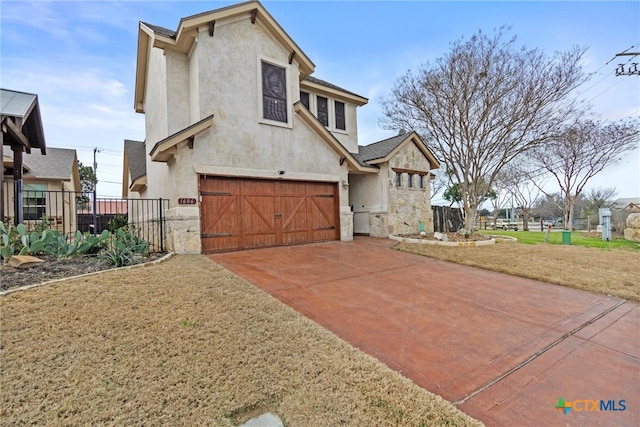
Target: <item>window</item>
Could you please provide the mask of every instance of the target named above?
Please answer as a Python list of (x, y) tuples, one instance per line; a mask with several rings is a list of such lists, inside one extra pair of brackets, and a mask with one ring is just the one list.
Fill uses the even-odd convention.
[(419, 187), (421, 188), (425, 188), (425, 175), (419, 175)]
[(409, 173), (408, 176), (408, 187), (411, 188), (413, 187), (414, 179), (414, 174)]
[(262, 61), (262, 84), (263, 106), (263, 118), (269, 120), (287, 123), (287, 101), (286, 78), (286, 69), (266, 62)]
[(310, 96), (308, 92), (302, 92), (301, 90), (300, 95), (300, 100), (303, 105), (308, 109), (310, 109)]
[(397, 187), (401, 187), (402, 185), (402, 173), (396, 173), (395, 182), (395, 186)]
[(325, 97), (317, 96), (317, 117), (321, 123), (325, 126), (329, 125), (328, 103), (328, 99)]
[(345, 130), (346, 130), (345, 115), (345, 105), (343, 102), (335, 101), (335, 125), (336, 129)]
[(46, 200), (45, 198), (46, 184), (24, 184), (23, 189), (23, 212), (24, 220), (39, 220), (46, 215)]

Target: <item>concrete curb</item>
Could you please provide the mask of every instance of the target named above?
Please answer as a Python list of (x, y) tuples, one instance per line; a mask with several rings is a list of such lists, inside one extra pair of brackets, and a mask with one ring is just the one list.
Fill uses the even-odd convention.
[(390, 235), (389, 238), (396, 241), (401, 242), (423, 244), (437, 245), (453, 247), (471, 247), (491, 245), (495, 244), (496, 240), (495, 238), (488, 240), (479, 241), (457, 242), (445, 242), (434, 240), (420, 239), (406, 238), (398, 236)]
[(104, 273), (123, 270), (143, 268), (157, 265), (168, 260), (174, 256), (174, 252), (169, 252), (160, 259), (144, 263), (128, 266), (102, 270), (85, 274), (47, 281), (37, 284), (23, 286), (9, 289), (4, 291), (0, 291), (0, 297), (8, 295), (12, 293), (24, 291), (31, 289), (36, 288), (69, 280), (93, 276)]

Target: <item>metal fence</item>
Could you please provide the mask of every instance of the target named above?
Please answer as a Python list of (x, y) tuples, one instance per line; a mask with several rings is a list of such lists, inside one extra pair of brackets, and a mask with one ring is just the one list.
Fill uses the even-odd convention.
[[(165, 252), (166, 227), (165, 212), (168, 208), (169, 201), (165, 199), (127, 199), (93, 198), (93, 194), (73, 191), (55, 191), (42, 189), (32, 184), (26, 184), (22, 190), (22, 222), (29, 231), (48, 228), (57, 230), (68, 236), (78, 231), (98, 234), (105, 230), (113, 231), (126, 224), (132, 232), (149, 243), (149, 251), (154, 252)], [(2, 220), (6, 223), (15, 223), (16, 217), (15, 213), (16, 209), (15, 187), (13, 181), (3, 181), (2, 204)]]

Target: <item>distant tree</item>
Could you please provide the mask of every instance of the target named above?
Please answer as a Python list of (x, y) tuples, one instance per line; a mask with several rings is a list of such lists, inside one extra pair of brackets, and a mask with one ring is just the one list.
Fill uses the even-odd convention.
[(523, 231), (529, 231), (528, 223), (531, 216), (535, 201), (537, 200), (541, 193), (540, 184), (533, 181), (529, 178), (531, 172), (527, 170), (528, 164), (525, 162), (517, 162), (515, 161), (505, 167), (501, 172), (501, 179), (504, 185), (506, 191), (512, 198), (523, 220)]
[[(578, 198), (582, 193), (589, 180), (600, 172), (606, 167), (617, 162), (624, 153), (634, 150), (637, 146), (640, 135), (640, 119), (606, 123), (590, 120), (584, 120), (571, 125), (567, 125), (559, 136), (548, 141), (545, 146), (534, 149), (531, 153), (535, 162), (554, 178), (560, 189), (563, 200), (564, 227), (569, 230), (573, 229), (574, 208)], [(539, 185), (540, 190), (544, 193), (544, 189)]]
[(76, 197), (78, 210), (83, 211), (88, 210), (91, 198), (90, 198), (89, 194), (93, 193), (98, 181), (95, 173), (92, 167), (88, 166), (84, 166), (79, 160), (78, 164), (82, 194)]
[(589, 190), (584, 193), (580, 204), (580, 210), (582, 211), (582, 215), (590, 218), (589, 226), (594, 226), (598, 224), (599, 218), (599, 209), (610, 207), (613, 203), (613, 199), (616, 194), (616, 190), (615, 187), (597, 187)]
[(543, 193), (543, 195), (539, 196), (533, 204), (532, 215), (535, 217), (542, 219), (550, 219), (561, 218), (563, 215), (563, 196), (559, 193), (547, 194)]
[(443, 196), (444, 199), (450, 202), (450, 207), (455, 203), (460, 203), (462, 200), (462, 195), (460, 191), (460, 186), (458, 183), (454, 183), (445, 189)]
[(396, 82), (389, 95), (383, 102), (383, 115), (380, 124), (389, 129), (412, 129), (423, 135), (436, 155), (452, 171), (452, 180), (460, 186), (461, 203), (465, 213), (466, 228), (471, 229), (476, 211), (492, 186), (496, 176), (505, 165), (524, 152), (543, 143), (556, 134), (561, 124), (576, 111), (576, 104), (569, 99), (572, 91), (587, 79), (578, 64), (586, 50), (577, 48), (549, 57), (539, 50), (516, 46), (515, 37), (507, 38), (508, 29), (502, 28), (489, 35), (480, 31), (469, 38), (453, 42), (448, 53), (431, 64), (424, 64), (415, 72), (410, 71)]
[[(461, 189), (464, 187), (458, 183), (453, 183), (444, 191), (443, 196), (444, 199), (450, 202), (450, 207), (455, 203), (461, 204), (464, 199)], [(480, 205), (487, 200), (491, 200), (497, 198), (497, 194), (495, 190), (491, 189), (487, 189), (482, 185), (477, 186), (483, 194), (476, 195), (472, 196), (478, 200)], [(467, 221), (465, 216), (465, 229), (467, 226)], [(471, 198), (468, 195), (467, 199)], [(464, 213), (466, 214), (466, 210)]]
[(93, 192), (98, 182), (96, 174), (91, 166), (84, 166), (79, 160), (78, 165), (82, 192), (87, 193)]

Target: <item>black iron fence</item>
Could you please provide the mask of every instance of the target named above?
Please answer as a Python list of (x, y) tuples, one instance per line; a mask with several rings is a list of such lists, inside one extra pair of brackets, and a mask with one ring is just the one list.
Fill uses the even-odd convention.
[[(166, 227), (165, 212), (168, 208), (169, 201), (165, 199), (127, 199), (93, 198), (93, 194), (64, 190), (54, 191), (46, 189), (46, 184), (24, 184), (22, 190), (22, 222), (29, 231), (40, 229), (55, 229), (68, 236), (78, 231), (98, 234), (105, 230), (113, 231), (125, 225), (139, 237), (147, 241), (151, 252), (165, 252)], [(16, 209), (15, 186), (12, 181), (2, 181), (1, 219), (6, 223), (16, 223)]]

